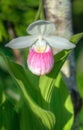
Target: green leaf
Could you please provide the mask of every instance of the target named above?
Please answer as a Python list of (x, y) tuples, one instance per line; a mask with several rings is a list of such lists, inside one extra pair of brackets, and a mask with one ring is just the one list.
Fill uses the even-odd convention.
[(63, 52), (58, 53), (60, 54), (55, 55), (54, 59), (55, 57), (55, 63), (54, 67), (50, 73), (46, 75), (41, 76), (39, 82), (39, 87), (41, 91), (41, 93), (45, 101), (49, 102), (49, 98), (52, 96), (49, 97), (50, 94), (52, 94), (52, 92), (54, 85), (56, 81), (56, 79), (59, 73), (61, 68), (65, 61), (67, 57), (69, 52), (61, 51)]
[[(48, 108), (53, 112), (56, 117), (56, 123), (54, 127), (54, 130), (56, 129), (58, 130), (62, 129), (60, 130), (68, 130), (66, 129), (70, 130), (71, 127), (73, 123), (74, 114), (73, 107), (70, 95), (66, 87), (61, 78), (61, 75), (58, 76), (59, 71), (65, 60), (67, 55), (66, 54), (68, 53), (66, 53), (64, 57), (63, 55), (62, 56), (63, 57), (65, 58), (61, 58), (61, 60), (56, 62), (54, 68), (50, 74), (49, 75), (40, 77), (39, 88), (40, 86), (41, 93), (45, 101), (49, 103)], [(62, 52), (62, 54), (65, 54), (63, 52)], [(59, 54), (59, 58), (61, 55)], [(56, 55), (55, 58), (56, 60)]]
[[(36, 85), (32, 86), (31, 84), (28, 79), (28, 78), (30, 75), (28, 72), (28, 76), (27, 78), (26, 71), (27, 70), (22, 69), (24, 68), (19, 65), (12, 62), (7, 58), (2, 55), (0, 55), (0, 63), (3, 62), (4, 66), (5, 66), (5, 70), (7, 70), (10, 74), (14, 80), (15, 80), (18, 85), (20, 89), (22, 94), (21, 94), (27, 107), (28, 110), (29, 108), (32, 112), (31, 115), (33, 112), (32, 118), (33, 116), (33, 120), (35, 115), (38, 121), (39, 118), (40, 122), (41, 123), (36, 125), (39, 125), (36, 127), (40, 128), (41, 125), (40, 124), (42, 124), (42, 127), (45, 129), (51, 130), (55, 123), (55, 118), (54, 114), (50, 111), (39, 106), (38, 101), (38, 99), (40, 103), (41, 99), (43, 103), (44, 101), (42, 99), (41, 94), (39, 90), (40, 89), (33, 87)], [(27, 125), (33, 125), (31, 124), (33, 123), (29, 124)], [(0, 64), (1, 65), (2, 67), (2, 64)]]
[(71, 42), (75, 44), (77, 44), (82, 37), (83, 39), (83, 32), (81, 33), (80, 33), (73, 35), (70, 39)]
[(18, 120), (18, 116), (17, 115), (13, 109), (13, 108), (12, 104), (8, 101), (6, 100), (3, 105), (0, 106), (0, 130), (18, 130), (19, 124)]
[[(61, 76), (58, 76), (59, 73), (61, 68), (70, 52), (70, 50), (68, 51), (63, 51), (56, 55), (55, 56), (55, 64), (53, 70), (47, 75), (41, 76), (39, 77), (34, 75), (27, 69), (25, 69), (21, 66), (17, 64), (10, 61), (9, 58), (5, 57), (4, 55), (0, 54), (0, 65), (5, 71), (9, 72), (11, 76), (15, 81), (21, 92), (21, 95), (24, 102), (24, 104), (21, 109), (21, 116), (20, 121), (21, 129), (25, 130), (29, 129), (37, 129), (39, 130), (41, 127), (41, 130), (53, 130), (58, 129), (56, 130), (64, 129), (62, 130), (70, 129), (72, 125), (73, 121), (73, 114), (74, 114), (70, 96), (66, 87), (62, 80)], [(80, 39), (82, 36), (83, 38), (83, 33), (81, 33), (73, 36), (72, 35), (71, 42), (72, 42), (76, 44)], [(32, 120), (33, 124), (30, 124), (30, 119)], [(35, 128), (33, 126), (35, 122)], [(56, 119), (56, 124), (55, 121), (55, 117)]]
[(73, 106), (71, 100), (71, 98), (66, 86), (63, 81), (60, 73), (57, 78), (54, 86), (53, 91), (51, 98), (51, 104), (50, 106), (53, 112), (54, 114), (55, 112), (56, 118), (56, 122), (55, 129), (60, 130), (70, 130), (73, 123), (74, 115)]
[[(62, 104), (65, 102), (60, 101), (60, 99), (62, 95), (62, 93), (58, 95), (60, 96), (60, 98), (56, 98), (52, 95), (57, 95), (58, 94), (57, 91), (54, 91), (56, 87), (55, 83), (56, 83), (58, 79), (56, 79), (61, 67), (63, 67), (62, 66), (68, 55), (68, 53), (64, 51), (55, 56), (55, 65), (53, 69), (50, 74), (39, 77), (34, 75), (27, 69), (28, 70), (23, 69), (23, 67), (17, 64), (12, 62), (7, 58), (4, 55), (0, 54), (0, 66), (4, 68), (5, 68), (6, 71), (8, 71), (17, 84), (20, 89), (22, 94), (21, 94), (24, 101), (24, 106), (22, 106), (21, 115), (22, 113), (21, 122), (21, 127), (23, 126), (23, 129), (24, 130), (28, 129), (27, 128), (27, 126), (30, 130), (33, 129), (34, 122), (35, 122), (35, 129), (48, 130), (52, 130), (56, 128), (59, 130), (59, 127), (57, 127), (57, 121), (59, 121), (64, 117), (58, 113), (61, 113), (66, 112), (67, 116), (61, 126), (61, 128), (65, 130), (65, 126), (67, 128), (68, 125), (70, 121), (70, 123), (69, 127), (71, 127), (72, 122), (71, 120), (71, 116), (73, 119), (73, 114), (72, 116), (73, 111), (68, 111), (67, 108), (68, 106), (69, 108), (68, 102), (71, 102), (70, 97), (68, 101), (67, 98), (68, 96), (69, 98), (69, 94), (68, 92), (67, 95), (64, 100), (67, 102), (67, 107)], [(33, 119), (33, 125), (31, 124), (30, 124), (29, 120), (30, 118)], [(63, 94), (64, 93), (66, 93), (66, 86), (63, 90)], [(56, 124), (55, 126), (55, 118), (57, 117)], [(55, 101), (57, 105), (58, 104), (59, 105), (57, 106), (55, 105)], [(25, 119), (26, 120), (24, 123), (23, 120)], [(58, 107), (60, 108), (58, 112)], [(59, 89), (60, 91), (60, 87), (59, 85)], [(59, 116), (55, 116), (58, 114)], [(70, 105), (71, 107), (73, 106), (71, 105)], [(27, 109), (27, 110), (24, 109), (28, 108)], [(22, 126), (22, 123), (23, 121), (23, 124)], [(56, 59), (59, 58), (58, 60)], [(59, 104), (57, 103), (61, 103)], [(29, 125), (28, 123), (29, 121)]]
[(0, 105), (1, 105), (5, 102), (6, 98), (3, 87), (3, 83), (1, 77), (0, 79)]

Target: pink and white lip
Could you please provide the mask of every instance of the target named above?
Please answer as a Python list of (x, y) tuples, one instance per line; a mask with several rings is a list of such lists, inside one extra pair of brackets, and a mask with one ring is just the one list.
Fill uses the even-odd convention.
[(31, 35), (29, 36), (24, 36), (16, 38), (12, 40), (7, 44), (6, 43), (6, 47), (9, 47), (15, 49), (19, 49), (28, 47), (30, 48), (29, 51), (27, 63), (29, 68), (31, 71), (33, 73), (37, 75), (43, 75), (48, 73), (52, 70), (54, 63), (53, 54), (52, 49), (55, 49), (56, 50), (54, 54), (55, 54), (65, 49), (71, 49), (75, 47), (75, 45), (73, 44), (68, 40), (64, 38), (58, 36), (52, 35), (53, 31), (54, 33), (56, 29), (55, 28), (55, 24), (52, 23), (52, 22), (44, 20), (39, 20), (35, 22), (34, 22), (28, 26), (30, 27), (27, 28), (27, 32)]
[(54, 60), (53, 56), (52, 49), (48, 46), (46, 51), (44, 53), (36, 52), (34, 48), (30, 48), (28, 56), (28, 60), (27, 61), (28, 67), (32, 73), (36, 74), (37, 75), (41, 75), (48, 74), (52, 69), (54, 65)]

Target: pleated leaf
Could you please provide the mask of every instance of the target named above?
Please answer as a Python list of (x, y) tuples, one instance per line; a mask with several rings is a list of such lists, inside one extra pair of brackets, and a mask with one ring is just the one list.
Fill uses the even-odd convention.
[[(47, 75), (46, 75), (39, 77), (32, 74), (28, 69), (24, 69), (22, 66), (15, 63), (10, 60), (2, 54), (0, 54), (0, 67), (1, 67), (10, 74), (13, 79), (16, 83), (18, 87), (21, 92), (21, 95), (24, 102), (20, 110), (20, 129), (23, 130), (36, 130), (56, 130), (54, 129), (61, 130), (70, 130), (71, 127), (73, 123), (73, 108), (70, 96), (66, 87), (62, 80), (61, 76), (57, 74), (59, 74), (61, 68), (70, 52), (71, 51), (63, 51), (53, 57), (55, 58), (55, 64), (53, 70)], [(71, 38), (71, 41), (76, 44), (78, 41), (83, 35), (82, 33), (77, 35), (76, 35)]]
[[(38, 121), (38, 119), (40, 120), (43, 127), (45, 129), (51, 130), (53, 127), (55, 123), (55, 117), (53, 113), (52, 112), (45, 109), (44, 109), (38, 105), (36, 101), (38, 97), (40, 101), (41, 99), (40, 100), (41, 96), (42, 95), (38, 96), (39, 90), (35, 89), (35, 87), (34, 89), (35, 83), (34, 86), (30, 86), (32, 85), (30, 84), (26, 75), (26, 73), (22, 66), (19, 65), (12, 62), (7, 58), (2, 55), (1, 54), (0, 59), (1, 64), (0, 64), (3, 68), (3, 65), (10, 74), (14, 80), (15, 80), (19, 87), (21, 91), (22, 95), (23, 98), (25, 103), (26, 103), (27, 109), (30, 109), (31, 110), (33, 114), (32, 119), (33, 117), (33, 120), (35, 115)], [(40, 129), (40, 126), (41, 125), (37, 124), (39, 126), (38, 129)], [(32, 124), (27, 124), (30, 125), (35, 125), (31, 123)], [(28, 73), (28, 77), (30, 76)]]

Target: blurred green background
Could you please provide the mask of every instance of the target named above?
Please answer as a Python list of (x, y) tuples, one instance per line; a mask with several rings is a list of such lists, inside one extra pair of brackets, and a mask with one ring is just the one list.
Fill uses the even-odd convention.
[[(79, 43), (75, 49), (75, 55), (76, 69), (76, 75), (77, 81), (79, 92), (82, 98), (83, 101), (83, 37), (79, 42)], [(73, 21), (74, 33), (83, 32), (83, 1), (81, 0), (73, 0)], [(83, 108), (82, 106), (81, 112), (79, 114), (79, 130), (83, 130)]]
[[(40, 15), (38, 16), (39, 2), (41, 1), (37, 0), (0, 0), (0, 51), (4, 53), (12, 59), (15, 59), (14, 56), (18, 59), (20, 54), (20, 52), (15, 52), (10, 49), (4, 47), (4, 46), (7, 42), (13, 38), (18, 36), (27, 35), (26, 30), (27, 26), (37, 18), (37, 15), (39, 20), (43, 18), (43, 14), (41, 9), (40, 11)], [(15, 85), (6, 72), (1, 69), (0, 70), (0, 125), (3, 117), (3, 119), (8, 120), (6, 119), (8, 115), (2, 113), (6, 112), (5, 111), (4, 105), (8, 109), (8, 113), (6, 114), (10, 114), (11, 112), (11, 118), (14, 119), (15, 117), (15, 125), (16, 123), (18, 124), (18, 116), (13, 114), (13, 112), (11, 108), (13, 108), (13, 104), (11, 104), (10, 95), (9, 97), (8, 90), (12, 87), (10, 86), (14, 86), (13, 89), (14, 92), (17, 92), (16, 86)], [(79, 91), (82, 98), (83, 98), (83, 40), (82, 38), (79, 42), (79, 43), (75, 49), (75, 53), (76, 73), (77, 82)], [(73, 27), (74, 33), (76, 33), (83, 32), (83, 0), (72, 0), (72, 9)], [(79, 123), (80, 127), (79, 130), (83, 130), (83, 107), (79, 115)], [(21, 54), (24, 59), (26, 59), (28, 49), (25, 49), (21, 51)], [(18, 106), (15, 106), (14, 110), (18, 111)], [(10, 104), (10, 109), (6, 106), (9, 106)], [(10, 128), (10, 130), (13, 124), (11, 124)], [(19, 126), (17, 125), (17, 130)], [(17, 53), (16, 55), (13, 53)], [(26, 60), (22, 61), (25, 62), (25, 61)], [(8, 125), (8, 123), (5, 124)], [(19, 61), (20, 62), (21, 58)], [(14, 118), (12, 117), (15, 116)], [(4, 128), (2, 129), (4, 130)]]

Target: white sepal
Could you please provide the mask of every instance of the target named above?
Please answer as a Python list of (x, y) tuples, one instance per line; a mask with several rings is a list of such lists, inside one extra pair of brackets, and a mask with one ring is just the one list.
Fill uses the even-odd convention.
[(36, 42), (37, 38), (37, 36), (24, 36), (22, 37), (16, 38), (12, 40), (7, 44), (4, 46), (9, 47), (15, 49), (17, 49), (29, 47), (35, 42)]
[(29, 25), (28, 29), (27, 27), (27, 32), (30, 34), (34, 34), (38, 35), (42, 34), (40, 35), (47, 35), (55, 31), (55, 26), (52, 22), (44, 20), (41, 20), (37, 21)]
[(75, 45), (68, 41), (67, 39), (59, 37), (60, 36), (50, 36), (48, 37), (44, 37), (44, 38), (51, 47), (56, 48), (61, 50), (66, 49), (70, 49), (75, 48)]

